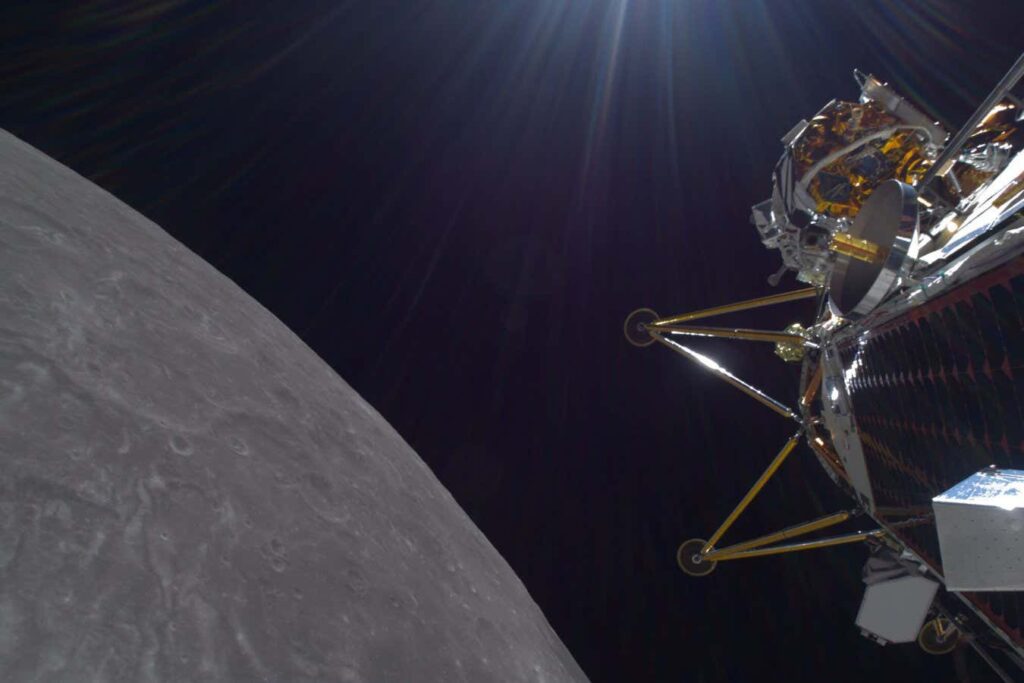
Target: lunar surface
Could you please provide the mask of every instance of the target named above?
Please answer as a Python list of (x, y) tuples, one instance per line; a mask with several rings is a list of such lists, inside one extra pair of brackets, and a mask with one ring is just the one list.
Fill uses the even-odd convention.
[(256, 682), (286, 683), (551, 682), (587, 680), (514, 573), (414, 452), (384, 420), (283, 324), (226, 278), (149, 221), (104, 191), (8, 134), (0, 132), (0, 682)]

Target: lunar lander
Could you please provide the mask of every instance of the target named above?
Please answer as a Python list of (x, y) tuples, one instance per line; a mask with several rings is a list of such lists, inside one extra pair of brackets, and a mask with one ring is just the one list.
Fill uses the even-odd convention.
[[(858, 102), (834, 101), (783, 137), (784, 153), (774, 170), (772, 197), (752, 208), (752, 220), (764, 245), (780, 252), (784, 266), (768, 280), (774, 287), (787, 270), (808, 287), (666, 318), (642, 308), (625, 319), (624, 334), (634, 346), (661, 345), (691, 360), (794, 424), (795, 432), (711, 536), (684, 541), (676, 553), (680, 569), (692, 576), (708, 576), (719, 563), (852, 543), (867, 543), (871, 552), (864, 574), (866, 590), (856, 622), (865, 635), (884, 644), (916, 641), (931, 654), (950, 652), (959, 645), (972, 647), (1004, 681), (1024, 679), (1024, 152), (1024, 108), (1012, 93), (1024, 72), (1023, 55), (954, 136), (873, 76), (854, 72), (861, 90)], [(834, 482), (851, 497), (855, 507), (740, 543), (720, 544), (727, 531), (801, 442), (806, 443)], [(720, 337), (773, 343), (779, 357), (803, 364), (796, 407), (787, 407), (679, 340), (688, 337)], [(802, 299), (816, 299), (817, 315), (807, 326), (795, 323), (779, 331), (702, 326), (709, 317)], [(796, 541), (846, 521), (856, 514), (874, 521), (873, 529)]]

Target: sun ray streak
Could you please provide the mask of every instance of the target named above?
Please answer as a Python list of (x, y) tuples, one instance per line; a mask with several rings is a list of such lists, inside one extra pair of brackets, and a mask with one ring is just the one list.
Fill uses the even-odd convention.
[(588, 178), (595, 155), (605, 136), (613, 94), (622, 36), (629, 0), (615, 0), (607, 12), (609, 16), (614, 15), (606, 32), (608, 36), (607, 49), (601, 48), (597, 83), (594, 90), (587, 132), (580, 178), (581, 197), (585, 194)]

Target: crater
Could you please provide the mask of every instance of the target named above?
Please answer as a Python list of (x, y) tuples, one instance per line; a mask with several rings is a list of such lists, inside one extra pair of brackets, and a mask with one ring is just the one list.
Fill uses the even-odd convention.
[(248, 455), (250, 451), (248, 444), (242, 439), (236, 436), (232, 436), (228, 438), (228, 444), (232, 451), (240, 455)]
[(180, 434), (173, 434), (169, 440), (169, 444), (172, 450), (176, 453), (183, 456), (189, 456), (193, 454), (194, 450), (192, 443), (188, 438)]

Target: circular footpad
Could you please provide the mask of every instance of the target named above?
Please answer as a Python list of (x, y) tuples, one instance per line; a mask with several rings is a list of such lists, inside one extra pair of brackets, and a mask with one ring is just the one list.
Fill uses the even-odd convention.
[(677, 563), (683, 572), (691, 576), (705, 576), (711, 573), (715, 569), (717, 562), (701, 557), (701, 551), (707, 541), (700, 539), (691, 539), (682, 543), (679, 547), (677, 553)]
[(960, 639), (960, 632), (955, 625), (943, 617), (938, 617), (925, 623), (922, 627), (918, 637), (918, 642), (921, 648), (926, 652), (933, 655), (944, 655), (954, 650)]
[(659, 318), (658, 314), (653, 310), (646, 308), (642, 308), (634, 311), (626, 318), (624, 325), (624, 333), (628, 341), (635, 346), (641, 347), (645, 347), (655, 342), (655, 340), (647, 330), (647, 326)]

